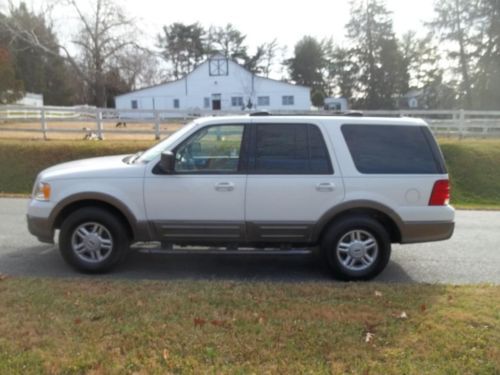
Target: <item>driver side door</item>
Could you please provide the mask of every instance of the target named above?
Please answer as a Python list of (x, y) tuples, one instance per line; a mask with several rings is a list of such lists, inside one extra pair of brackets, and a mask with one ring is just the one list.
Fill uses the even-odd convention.
[(170, 174), (163, 174), (156, 167), (146, 176), (144, 190), (147, 216), (156, 238), (163, 241), (181, 243), (236, 242), (245, 238), (244, 221), (246, 178), (246, 161), (244, 160), (246, 140), (245, 124), (223, 124), (203, 127), (174, 149), (176, 159), (174, 172)]

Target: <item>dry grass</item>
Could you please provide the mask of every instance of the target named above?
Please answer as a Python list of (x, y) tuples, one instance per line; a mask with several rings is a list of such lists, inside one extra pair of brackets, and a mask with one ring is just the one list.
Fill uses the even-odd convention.
[(500, 311), (500, 286), (459, 286), (308, 283), (245, 283), (200, 281), (164, 282), (142, 282), (87, 280), (6, 279), (0, 285), (0, 373), (92, 373), (96, 374), (113, 373), (267, 373), (440, 374), (492, 374), (500, 372)]
[[(154, 123), (141, 123), (127, 122), (127, 127), (116, 127), (117, 121), (103, 122), (103, 127), (104, 135), (106, 140), (154, 140)], [(48, 133), (48, 139), (53, 140), (82, 140), (86, 132), (83, 128), (88, 128), (95, 132), (97, 126), (95, 122), (78, 122), (50, 121), (47, 124), (47, 128), (53, 131)], [(31, 122), (8, 122), (0, 123), (0, 137), (8, 139), (19, 139), (40, 140), (44, 139), (41, 130), (41, 125), (39, 121)], [(162, 123), (159, 130), (164, 133), (171, 133), (183, 126), (181, 123)], [(125, 132), (130, 130), (135, 131), (143, 131), (151, 133), (149, 134), (126, 134)], [(78, 130), (78, 132), (72, 133), (57, 132), (57, 130), (66, 130), (69, 129)], [(9, 129), (24, 129), (27, 131), (9, 131)], [(30, 130), (37, 130), (37, 132), (29, 131)]]

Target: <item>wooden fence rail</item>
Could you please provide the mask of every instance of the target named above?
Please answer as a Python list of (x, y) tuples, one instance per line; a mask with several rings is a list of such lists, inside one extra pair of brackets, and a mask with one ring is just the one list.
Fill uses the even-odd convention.
[[(168, 135), (172, 131), (163, 129), (161, 125), (174, 123), (183, 124), (201, 116), (222, 116), (249, 113), (245, 112), (204, 111), (200, 110), (185, 111), (177, 110), (157, 110), (107, 109), (88, 107), (38, 107), (0, 106), (0, 134), (5, 131), (12, 132), (20, 132), (41, 133), (44, 139), (48, 139), (50, 133), (79, 133), (85, 135), (92, 133), (99, 139), (104, 139), (106, 133), (110, 133), (151, 135), (158, 139), (163, 135)], [(500, 111), (433, 110), (371, 110), (362, 112), (364, 116), (416, 117), (424, 119), (436, 135), (466, 137), (500, 137)], [(312, 111), (305, 113), (301, 111), (273, 111), (273, 114), (292, 114), (326, 115), (333, 113), (324, 111)], [(53, 125), (61, 122), (73, 125), (63, 128)], [(144, 127), (144, 124), (152, 125)], [(27, 122), (30, 126), (26, 127)]]

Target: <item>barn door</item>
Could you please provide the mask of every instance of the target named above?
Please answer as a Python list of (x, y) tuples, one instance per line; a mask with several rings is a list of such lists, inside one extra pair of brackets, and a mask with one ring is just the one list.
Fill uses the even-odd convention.
[(212, 94), (212, 110), (221, 110), (221, 94)]

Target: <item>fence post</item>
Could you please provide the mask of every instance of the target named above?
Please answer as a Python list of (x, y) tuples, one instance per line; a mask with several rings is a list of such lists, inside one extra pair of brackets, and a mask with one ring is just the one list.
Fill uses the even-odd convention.
[(158, 111), (154, 111), (154, 117), (155, 125), (154, 123), (155, 129), (155, 140), (159, 140), (160, 138), (160, 116)]
[(47, 127), (46, 118), (45, 109), (42, 108), (41, 111), (41, 124), (43, 136), (44, 141), (45, 140), (47, 140)]
[(97, 125), (97, 136), (99, 140), (103, 140), (103, 134), (102, 117), (102, 113), (101, 109), (97, 109), (96, 117)]
[(464, 137), (465, 135), (466, 130), (465, 127), (465, 113), (464, 109), (460, 109), (459, 114), (459, 137), (460, 139)]

